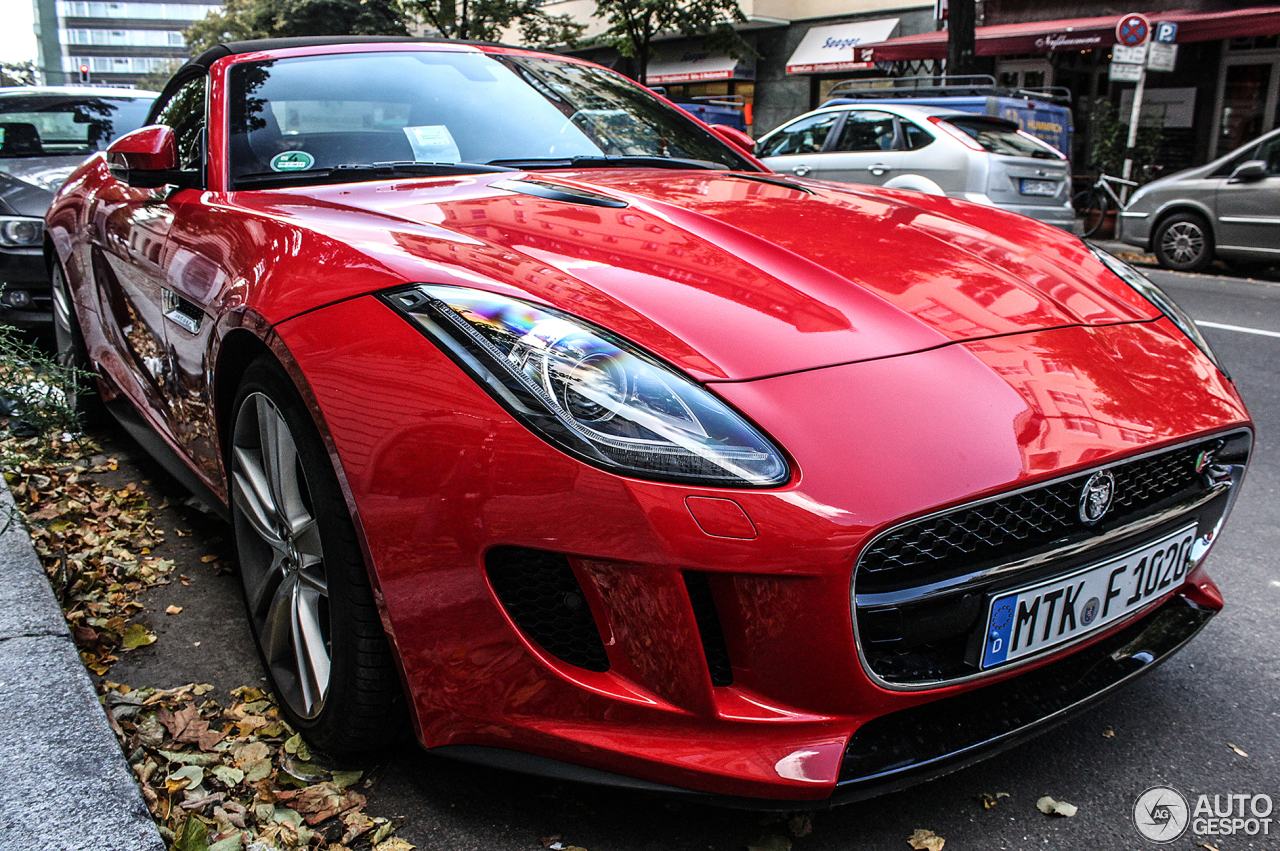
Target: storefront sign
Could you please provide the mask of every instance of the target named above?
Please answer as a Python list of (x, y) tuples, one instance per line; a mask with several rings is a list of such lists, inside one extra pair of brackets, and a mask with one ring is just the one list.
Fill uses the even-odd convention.
[[(1139, 126), (1158, 126), (1168, 129), (1188, 129), (1194, 126), (1196, 98), (1197, 90), (1193, 87), (1169, 88), (1145, 88)], [(1135, 90), (1127, 89), (1121, 92), (1120, 114), (1130, 114)]]
[(898, 27), (899, 18), (877, 20), (810, 28), (788, 62), (786, 68), (788, 74), (820, 73), (871, 68), (874, 61), (872, 45), (887, 40)]
[(1033, 43), (1036, 51), (1052, 52), (1057, 50), (1086, 49), (1102, 45), (1102, 36), (1095, 34), (1054, 33), (1037, 37)]
[(740, 64), (739, 60), (726, 55), (696, 51), (682, 53), (677, 57), (659, 58), (650, 63), (646, 77), (647, 84), (654, 85), (704, 81), (739, 79), (754, 79), (754, 69), (748, 64)]

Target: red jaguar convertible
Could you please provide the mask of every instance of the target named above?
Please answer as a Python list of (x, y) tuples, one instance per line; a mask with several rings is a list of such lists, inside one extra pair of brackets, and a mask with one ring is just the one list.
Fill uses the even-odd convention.
[(573, 59), (496, 46), (369, 38), (247, 42), (214, 47), (176, 73), (143, 126), (77, 170), (49, 210), (46, 241), (62, 357), (97, 374), (76, 401), (105, 407), (234, 527), (249, 623), (276, 696), (313, 746), (337, 757), (383, 748), (411, 727), (421, 745), (443, 755), (564, 778), (786, 806), (857, 799), (955, 769), (1045, 729), (1159, 664), (1191, 639), (1224, 604), (1203, 565), (1239, 489), (1252, 444), (1252, 423), (1232, 383), (1191, 321), (1141, 274), (1061, 231), (1001, 210), (915, 193), (793, 179), (770, 173), (738, 142), (607, 69)]

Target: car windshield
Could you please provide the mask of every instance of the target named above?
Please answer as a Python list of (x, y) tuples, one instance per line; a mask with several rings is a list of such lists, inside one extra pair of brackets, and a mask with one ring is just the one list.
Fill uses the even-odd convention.
[(46, 94), (0, 97), (0, 158), (28, 158), (79, 155), (87, 155), (103, 149), (114, 139), (141, 126), (152, 103), (151, 97), (114, 97)]
[(1062, 155), (1050, 147), (1031, 136), (1019, 132), (1017, 124), (1002, 119), (979, 116), (950, 116), (943, 119), (949, 124), (958, 128), (974, 139), (989, 153), (1012, 156), (1045, 159), (1063, 159)]
[(592, 165), (625, 164), (757, 170), (737, 152), (682, 113), (613, 72), (591, 66), (548, 58), (445, 51), (398, 51), (300, 57), (238, 64), (231, 69), (229, 160), (233, 188), (377, 178), (381, 172), (357, 167), (376, 163), (453, 165), (447, 173), (466, 171), (468, 166), (533, 168), (571, 166), (577, 158), (592, 158)]

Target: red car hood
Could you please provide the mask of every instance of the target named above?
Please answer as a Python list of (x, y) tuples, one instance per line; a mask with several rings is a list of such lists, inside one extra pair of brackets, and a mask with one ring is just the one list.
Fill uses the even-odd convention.
[[(542, 172), (236, 194), (261, 212), (361, 247), (377, 243), (376, 259), (408, 280), (477, 286), (542, 301), (619, 333), (703, 380), (740, 380), (902, 354), (956, 342), (1058, 327), (1138, 321), (1159, 313), (1100, 264), (1077, 238), (1018, 215), (915, 193), (812, 182), (803, 190), (733, 173), (616, 170)], [(523, 178), (625, 202), (625, 207), (549, 199), (490, 185)], [(319, 297), (356, 294), (319, 292)]]

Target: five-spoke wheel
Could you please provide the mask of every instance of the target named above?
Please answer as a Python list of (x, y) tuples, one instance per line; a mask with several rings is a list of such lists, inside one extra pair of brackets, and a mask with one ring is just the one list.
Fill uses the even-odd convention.
[(403, 732), (405, 715), (399, 680), (377, 610), (361, 550), (344, 497), (311, 415), (287, 374), (273, 358), (263, 356), (247, 370), (235, 403), (229, 458), (232, 514), (244, 594), (251, 627), (270, 681), (288, 720), (307, 735), (312, 744), (333, 756), (352, 755), (391, 743)]

